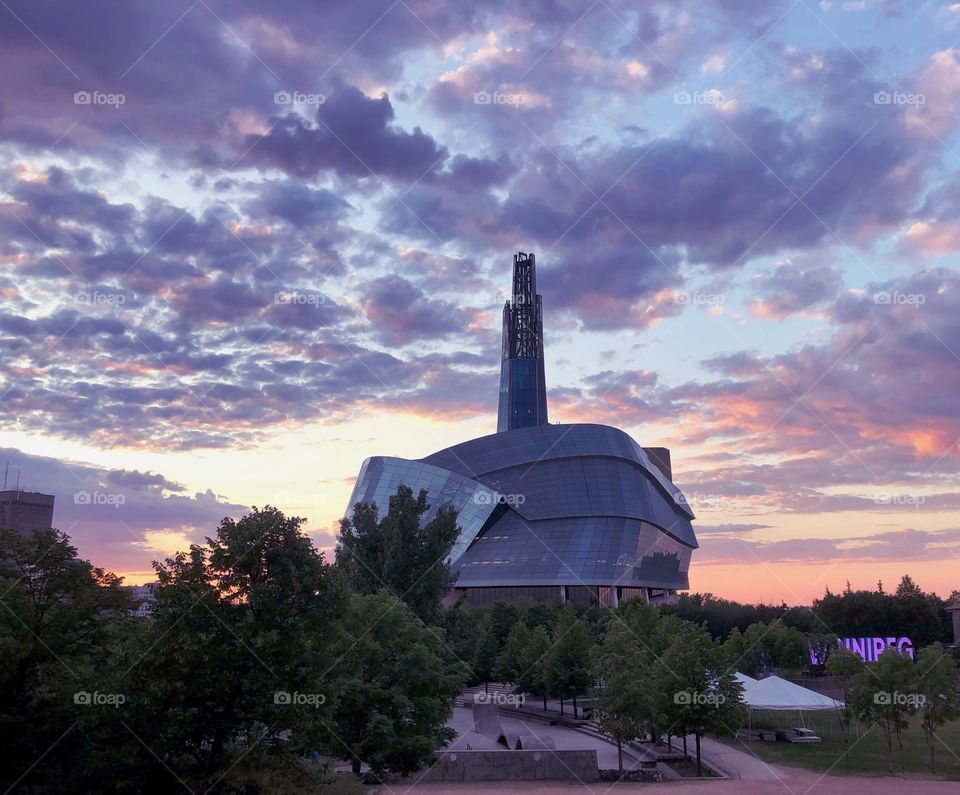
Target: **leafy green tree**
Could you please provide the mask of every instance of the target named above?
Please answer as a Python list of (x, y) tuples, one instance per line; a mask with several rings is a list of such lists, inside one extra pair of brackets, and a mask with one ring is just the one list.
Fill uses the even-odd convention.
[(478, 611), (465, 607), (462, 602), (458, 602), (442, 614), (442, 627), (445, 633), (445, 649), (452, 661), (462, 662), (468, 667), (470, 674), (469, 682), (473, 684), (481, 681), (478, 660), (484, 638), (482, 616)]
[(132, 603), (115, 576), (79, 558), (67, 535), (55, 529), (35, 530), (27, 534), (0, 528), (0, 742), (6, 762), (0, 766), (0, 783), (5, 791), (15, 786), (36, 791), (84, 792), (96, 788), (96, 775), (112, 761), (114, 721), (104, 713), (115, 710), (115, 705), (98, 709), (91, 699), (101, 693), (116, 700), (126, 698), (118, 688), (112, 668), (127, 631)]
[(139, 773), (170, 788), (176, 784), (173, 774), (190, 788), (203, 790), (228, 779), (238, 761), (280, 757), (292, 762), (332, 742), (328, 726), (337, 694), (333, 649), (342, 642), (338, 618), (347, 602), (338, 578), (301, 529), (303, 521), (269, 506), (238, 519), (223, 519), (213, 539), (155, 565), (158, 583), (150, 628), (126, 663), (132, 703), (125, 717), (132, 738), (130, 756)]
[(346, 644), (338, 668), (342, 681), (333, 716), (336, 755), (351, 761), (354, 773), (359, 774), (364, 762), (377, 774), (394, 773), (402, 775), (413, 773), (432, 759), (434, 750), (454, 737), (455, 733), (445, 725), (452, 712), (453, 702), (468, 677), (464, 665), (450, 662), (445, 656), (440, 636), (417, 619), (395, 596), (383, 592), (373, 595), (353, 595), (345, 620)]
[(524, 622), (518, 621), (507, 637), (502, 650), (497, 658), (495, 668), (495, 675), (498, 681), (508, 683), (517, 684), (523, 672), (523, 656), (530, 643), (531, 633)]
[(798, 669), (809, 663), (809, 643), (806, 635), (796, 628), (788, 626), (779, 618), (769, 623), (759, 622), (751, 624), (742, 635), (737, 628), (733, 630), (725, 642), (724, 649), (731, 666), (751, 676), (756, 676), (773, 667), (784, 669)]
[(806, 635), (797, 629), (780, 624), (779, 629), (772, 641), (772, 656), (775, 664), (782, 669), (799, 669), (809, 664), (809, 642)]
[(837, 647), (830, 652), (825, 664), (825, 671), (828, 676), (839, 678), (843, 691), (843, 706), (837, 712), (845, 747), (844, 756), (848, 753), (850, 729), (855, 712), (851, 699), (855, 677), (864, 670), (865, 664), (859, 656), (845, 647)]
[(600, 683), (595, 692), (597, 717), (600, 728), (617, 745), (619, 771), (623, 772), (622, 746), (636, 739), (650, 729), (650, 720), (653, 713), (654, 696), (650, 684), (652, 654), (645, 651), (634, 629), (622, 618), (614, 618), (609, 624), (601, 643), (594, 647), (592, 654), (592, 676)]
[(543, 699), (543, 710), (547, 711), (547, 698), (552, 695), (547, 678), (547, 656), (552, 646), (552, 642), (549, 634), (543, 626), (537, 626), (531, 633), (527, 646), (520, 658), (520, 672), (517, 683), (520, 691)]
[(916, 670), (917, 686), (916, 691), (920, 698), (921, 725), (923, 729), (929, 752), (929, 761), (931, 773), (936, 773), (935, 754), (937, 730), (947, 722), (960, 716), (960, 692), (958, 692), (957, 671), (954, 660), (941, 644), (937, 643), (920, 650), (917, 656)]
[(428, 492), (422, 488), (416, 498), (408, 486), (400, 485), (394, 495), (390, 497), (388, 511), (379, 521), (376, 504), (359, 503), (353, 507), (352, 516), (341, 519), (336, 555), (336, 564), (345, 574), (352, 591), (365, 594), (375, 593), (385, 588), (402, 600), (425, 624), (439, 623), (443, 600), (455, 582), (448, 559), (460, 532), (456, 511), (448, 506), (441, 506), (431, 520), (424, 523), (423, 518), (430, 508), (427, 498)]
[(577, 617), (575, 610), (567, 604), (560, 612), (555, 632), (553, 645), (547, 656), (546, 667), (546, 678), (550, 692), (561, 699), (561, 713), (563, 713), (563, 700), (570, 697), (573, 702), (574, 716), (577, 717), (577, 696), (585, 692), (592, 683), (590, 668), (590, 655), (592, 641), (587, 624)]
[(502, 651), (510, 633), (520, 618), (519, 610), (513, 605), (498, 601), (493, 604), (490, 609), (485, 612), (483, 618), (483, 633), (475, 669), (478, 676), (485, 682), (489, 682), (495, 674), (497, 659)]
[(557, 608), (554, 604), (547, 602), (541, 602), (531, 605), (523, 616), (523, 620), (529, 629), (534, 630), (538, 627), (543, 627), (548, 633), (552, 632), (556, 624), (557, 616)]
[(838, 639), (835, 633), (824, 631), (819, 631), (808, 634), (807, 639), (811, 656), (811, 663), (815, 665), (825, 665), (826, 661), (831, 653), (838, 648)]
[(852, 695), (854, 706), (863, 721), (877, 724), (884, 733), (888, 749), (888, 770), (893, 773), (893, 736), (899, 737), (901, 731), (909, 725), (909, 717), (917, 711), (918, 700), (914, 691), (914, 663), (894, 648), (889, 648), (882, 653), (877, 661), (866, 666), (858, 676)]
[(739, 628), (735, 627), (731, 631), (729, 635), (722, 644), (721, 648), (727, 664), (732, 670), (739, 671), (749, 674), (748, 668), (753, 667), (744, 659), (746, 650), (743, 634)]
[(656, 697), (655, 706), (657, 725), (670, 727), (667, 733), (695, 734), (698, 775), (702, 774), (701, 739), (707, 733), (726, 735), (735, 732), (747, 714), (742, 702), (742, 686), (726, 665), (727, 656), (717, 642), (712, 639), (703, 628), (683, 622), (670, 635), (666, 647), (653, 666)]

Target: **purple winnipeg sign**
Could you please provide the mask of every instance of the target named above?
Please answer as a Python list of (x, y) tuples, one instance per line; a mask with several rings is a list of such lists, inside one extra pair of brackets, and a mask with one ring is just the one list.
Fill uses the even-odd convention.
[[(876, 661), (887, 648), (895, 648), (901, 653), (913, 660), (914, 650), (911, 638), (905, 637), (887, 636), (887, 637), (838, 638), (837, 647), (845, 647), (859, 656), (865, 661), (870, 662)], [(810, 645), (810, 663), (816, 665), (824, 663), (829, 652), (828, 645)]]

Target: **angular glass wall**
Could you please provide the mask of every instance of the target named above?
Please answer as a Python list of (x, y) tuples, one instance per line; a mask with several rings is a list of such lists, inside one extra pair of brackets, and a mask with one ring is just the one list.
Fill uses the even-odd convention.
[(352, 512), (352, 508), (357, 502), (376, 503), (379, 517), (385, 515), (389, 507), (389, 500), (401, 484), (409, 486), (416, 495), (421, 489), (427, 489), (430, 506), (422, 521), (429, 522), (441, 506), (452, 506), (458, 513), (458, 523), (462, 531), (450, 555), (450, 562), (456, 562), (473, 541), (498, 504), (499, 496), (495, 491), (480, 483), (444, 469), (420, 462), (392, 457), (371, 457), (364, 462), (349, 502), (348, 513)]

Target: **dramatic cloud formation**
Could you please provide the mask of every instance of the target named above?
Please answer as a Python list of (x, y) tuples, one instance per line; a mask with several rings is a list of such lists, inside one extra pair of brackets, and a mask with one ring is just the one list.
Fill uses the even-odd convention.
[[(85, 488), (128, 488), (131, 534), (77, 532), (113, 566), (134, 566), (151, 544), (173, 546), (237, 507), (196, 481), (180, 488), (174, 456), (228, 455), (254, 469), (294, 429), (334, 452), (288, 465), (292, 492), (308, 492), (315, 460), (323, 461), (344, 505), (361, 440), (376, 426), (381, 448), (421, 456), (406, 427), (484, 432), (495, 409), (500, 320), (513, 250), (535, 251), (544, 301), (552, 420), (610, 422), (674, 447), (678, 479), (703, 517), (704, 561), (732, 561), (743, 533), (772, 561), (851, 554), (847, 537), (862, 539), (858, 554), (881, 559), (907, 538), (926, 556), (960, 520), (957, 502), (958, 275), (960, 57), (939, 9), (885, 1), (856, 11), (831, 4), (718, 0), (646, 3), (434, 3), (182, 0), (161, 4), (8, 0), (0, 9), (0, 67), (15, 78), (0, 84), (0, 399), (7, 447), (80, 461)], [(798, 543), (797, 523), (837, 511), (851, 518), (851, 533)], [(40, 482), (65, 504), (79, 484), (51, 458), (34, 458)], [(162, 475), (142, 474), (136, 455), (169, 456)], [(886, 539), (878, 517), (891, 517), (917, 528)], [(341, 508), (328, 503), (310, 521), (328, 528)], [(312, 439), (334, 425), (343, 443)]]

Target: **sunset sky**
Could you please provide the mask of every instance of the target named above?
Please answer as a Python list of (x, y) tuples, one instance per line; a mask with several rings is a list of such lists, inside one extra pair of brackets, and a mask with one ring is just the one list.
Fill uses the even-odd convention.
[(414, 458), (495, 430), (501, 318), (514, 251), (535, 251), (543, 305), (550, 421), (607, 423), (623, 428), (644, 445), (671, 448), (675, 480), (698, 517), (690, 589), (743, 600), (807, 603), (829, 588), (894, 586), (903, 573), (944, 596), (960, 586), (960, 224), (960, 5), (946, 2), (731, 0), (529, 2), (165, 0), (1, 0), (0, 16), (0, 466), (10, 461), (9, 485), (57, 494), (56, 523), (89, 559), (138, 583), (151, 578), (150, 562), (211, 534), (220, 518), (269, 503), (305, 518), (317, 545), (330, 549), (362, 459), (377, 454)]

